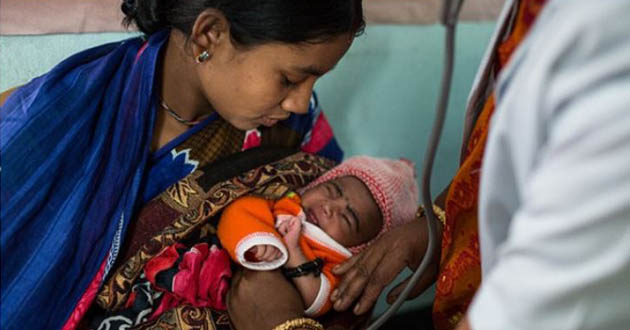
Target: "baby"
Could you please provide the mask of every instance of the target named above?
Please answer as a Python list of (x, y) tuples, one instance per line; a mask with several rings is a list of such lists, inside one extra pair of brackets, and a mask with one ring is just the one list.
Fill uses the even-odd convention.
[(418, 189), (415, 178), (413, 164), (405, 160), (391, 160), (361, 156), (351, 158), (326, 173), (297, 194), (293, 192), (275, 201), (249, 195), (239, 199), (226, 208), (219, 222), (217, 233), (221, 243), (234, 261), (247, 268), (258, 270), (268, 270), (284, 267), (284, 274), (291, 279), (299, 291), (307, 308), (305, 314), (309, 316), (320, 316), (331, 308), (330, 295), (337, 285), (338, 280), (331, 271), (333, 267), (358, 253), (391, 228), (413, 219), (418, 206)]

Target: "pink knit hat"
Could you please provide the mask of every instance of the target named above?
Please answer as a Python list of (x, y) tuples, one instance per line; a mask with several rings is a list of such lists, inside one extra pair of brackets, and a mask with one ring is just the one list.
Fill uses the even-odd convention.
[(382, 214), (383, 226), (379, 233), (372, 240), (348, 249), (355, 255), (371, 244), (384, 233), (396, 226), (409, 222), (415, 218), (415, 214), (418, 208), (419, 194), (415, 174), (414, 164), (410, 161), (405, 159), (396, 160), (363, 156), (357, 156), (348, 159), (327, 172), (307, 186), (304, 191), (322, 183), (342, 176), (354, 176), (363, 182), (371, 193)]

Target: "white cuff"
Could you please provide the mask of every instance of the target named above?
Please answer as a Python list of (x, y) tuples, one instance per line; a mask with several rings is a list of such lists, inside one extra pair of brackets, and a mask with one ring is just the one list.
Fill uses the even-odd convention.
[[(283, 242), (274, 235), (270, 233), (262, 232), (257, 232), (246, 236), (237, 244), (235, 253), (238, 259), (238, 262), (243, 266), (249, 269), (261, 271), (272, 270), (280, 267), (288, 261), (288, 252)], [(254, 262), (246, 260), (245, 254), (248, 250), (257, 245), (270, 245), (276, 247), (281, 251), (282, 255), (279, 259), (274, 260), (270, 262), (264, 261), (260, 261)]]
[(316, 298), (312, 304), (305, 311), (305, 316), (314, 316), (318, 314), (322, 309), (327, 302), (329, 298), (331, 291), (331, 286), (329, 280), (324, 274), (320, 274), (320, 288)]

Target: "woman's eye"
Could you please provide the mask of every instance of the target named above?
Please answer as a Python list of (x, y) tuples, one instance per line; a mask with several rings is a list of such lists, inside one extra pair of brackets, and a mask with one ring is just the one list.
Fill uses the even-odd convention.
[(283, 85), (287, 87), (292, 87), (296, 85), (296, 83), (290, 80), (285, 76), (283, 76)]

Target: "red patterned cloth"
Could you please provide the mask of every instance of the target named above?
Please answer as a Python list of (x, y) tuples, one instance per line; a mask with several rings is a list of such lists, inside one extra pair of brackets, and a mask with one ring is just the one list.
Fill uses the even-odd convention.
[[(215, 244), (203, 242), (190, 247), (180, 243), (176, 243), (166, 247), (154, 257), (147, 261), (144, 266), (142, 275), (131, 285), (131, 291), (125, 303), (123, 308), (109, 313), (100, 313), (93, 315), (91, 321), (83, 326), (95, 329), (126, 329), (157, 320), (166, 313), (180, 307), (206, 309), (218, 312), (226, 311), (226, 295), (229, 288), (229, 280), (232, 274), (230, 266), (230, 259), (226, 252)], [(82, 315), (77, 315), (70, 326), (77, 326)]]
[[(209, 247), (207, 243), (199, 243), (186, 251), (183, 244), (178, 243), (164, 249), (161, 253), (145, 264), (145, 275), (154, 288), (165, 293), (159, 306), (152, 314), (150, 319), (154, 319), (165, 311), (180, 305), (185, 304), (196, 307), (209, 307), (219, 310), (226, 310), (225, 296), (229, 287), (229, 279), (231, 278), (230, 261), (226, 252), (215, 245)], [(158, 284), (157, 278), (158, 274), (166, 272), (174, 268), (178, 269), (174, 275)], [(127, 305), (133, 304), (132, 297)]]
[(326, 148), (326, 147), (334, 137), (334, 134), (332, 128), (323, 112), (320, 112), (315, 118), (312, 131), (305, 138), (301, 148), (302, 151), (310, 153), (315, 153)]
[(251, 129), (246, 132), (244, 142), (241, 150), (244, 151), (261, 145), (261, 132), (257, 129)]

